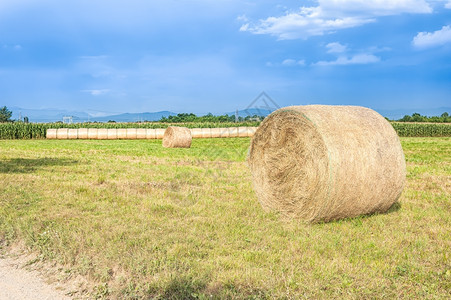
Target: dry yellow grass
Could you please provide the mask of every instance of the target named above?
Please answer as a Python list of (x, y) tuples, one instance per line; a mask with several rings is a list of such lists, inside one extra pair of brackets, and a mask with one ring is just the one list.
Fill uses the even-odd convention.
[(190, 149), (163, 149), (159, 140), (54, 140), (0, 141), (0, 237), (2, 248), (21, 240), (29, 250), (38, 252), (41, 260), (56, 261), (62, 265), (64, 276), (71, 278), (81, 274), (90, 281), (92, 297), (183, 299), (190, 298), (277, 298), (300, 299), (361, 298), (448, 299), (451, 291), (451, 203), (451, 138), (402, 138), (407, 163), (407, 184), (399, 205), (387, 213), (314, 225), (282, 220), (278, 214), (263, 212), (250, 183), (250, 173), (245, 162), (250, 139), (245, 138), (227, 139), (194, 139)]

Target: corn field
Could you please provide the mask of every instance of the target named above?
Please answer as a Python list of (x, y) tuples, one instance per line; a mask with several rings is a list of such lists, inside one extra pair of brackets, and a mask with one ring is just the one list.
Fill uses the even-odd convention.
[(392, 125), (400, 137), (451, 137), (451, 123), (411, 123), (397, 122), (393, 122)]

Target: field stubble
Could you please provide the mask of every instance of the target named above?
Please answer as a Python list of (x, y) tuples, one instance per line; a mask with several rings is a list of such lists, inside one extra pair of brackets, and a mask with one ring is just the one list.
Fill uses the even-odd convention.
[(301, 224), (262, 210), (251, 187), (250, 176), (245, 160), (250, 139), (194, 139), (191, 149), (166, 149), (161, 147), (161, 141), (120, 141), (20, 140), (0, 141), (0, 239), (4, 249), (21, 241), (29, 250), (39, 254), (39, 260), (56, 262), (62, 266), (66, 278), (82, 275), (89, 280), (88, 289), (96, 297), (109, 297), (212, 298), (325, 298), (334, 297), (357, 298), (405, 297), (446, 298), (451, 294), (451, 138), (402, 138), (408, 169), (407, 185), (400, 201), (388, 213), (314, 225)]

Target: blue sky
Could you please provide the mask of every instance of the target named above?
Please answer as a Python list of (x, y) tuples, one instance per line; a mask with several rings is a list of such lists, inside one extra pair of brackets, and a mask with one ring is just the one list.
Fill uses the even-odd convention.
[(244, 109), (260, 92), (265, 91), (281, 106), (308, 104), (339, 104), (360, 105), (380, 109), (421, 108), (451, 106), (451, 0), (325, 0), (313, 1), (158, 0), (154, 1), (134, 0), (0, 0), (0, 105), (28, 108), (54, 108), (83, 111), (120, 113), (168, 110), (176, 112), (215, 113)]

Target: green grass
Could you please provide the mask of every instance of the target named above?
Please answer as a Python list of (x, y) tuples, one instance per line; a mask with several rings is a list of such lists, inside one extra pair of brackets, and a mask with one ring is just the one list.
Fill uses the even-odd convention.
[(408, 169), (408, 182), (400, 203), (392, 208), (389, 213), (314, 225), (307, 225), (282, 219), (276, 213), (265, 213), (261, 208), (251, 187), (249, 172), (245, 162), (249, 139), (195, 139), (191, 149), (164, 149), (159, 141), (8, 140), (0, 142), (0, 238), (4, 246), (22, 241), (30, 250), (40, 253), (40, 259), (62, 263), (68, 276), (84, 275), (92, 285), (92, 295), (97, 297), (182, 299), (195, 298), (404, 298), (450, 298), (451, 287), (451, 138), (402, 138)]

